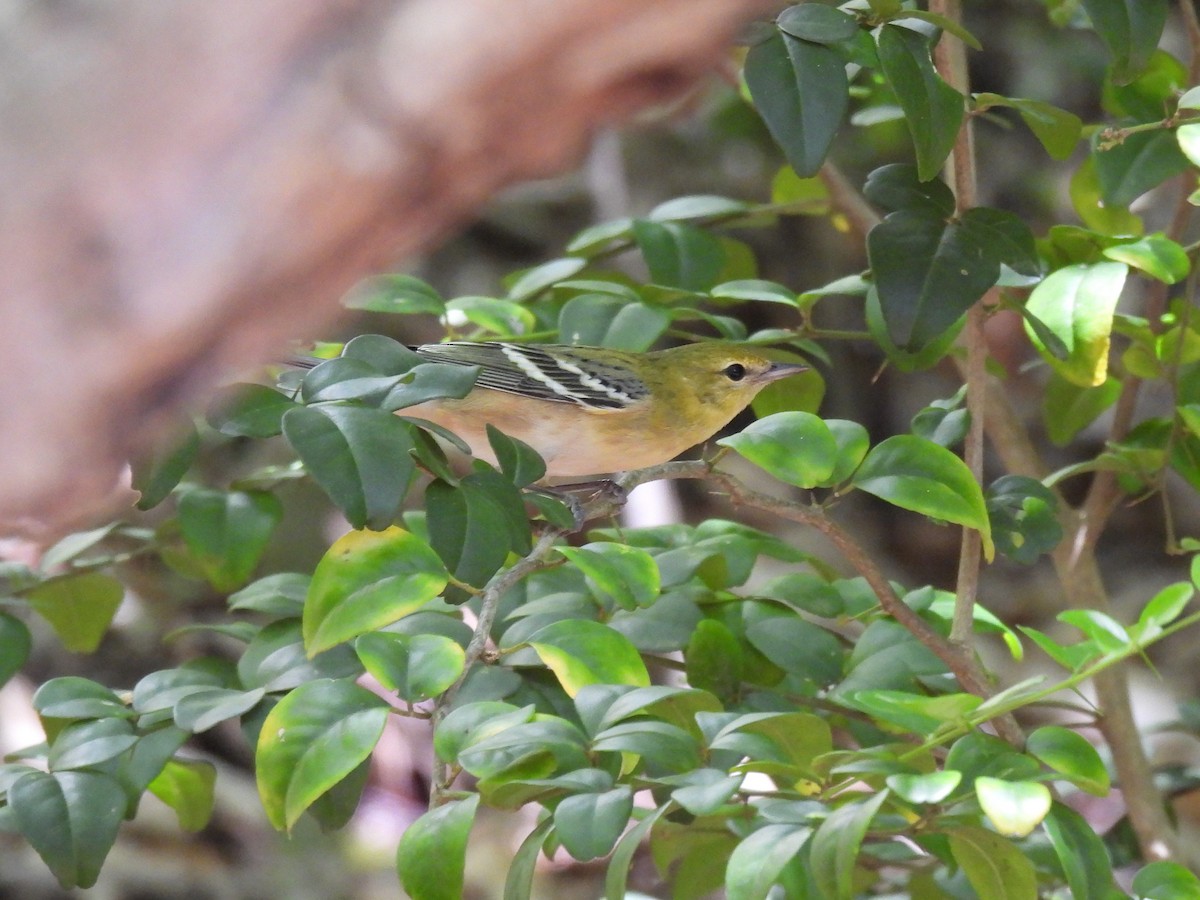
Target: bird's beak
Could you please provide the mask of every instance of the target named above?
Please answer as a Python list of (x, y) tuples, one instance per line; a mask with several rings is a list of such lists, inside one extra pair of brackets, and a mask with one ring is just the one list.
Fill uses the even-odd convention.
[(797, 374), (808, 371), (811, 367), (801, 364), (774, 362), (771, 366), (761, 377), (762, 383), (769, 383)]

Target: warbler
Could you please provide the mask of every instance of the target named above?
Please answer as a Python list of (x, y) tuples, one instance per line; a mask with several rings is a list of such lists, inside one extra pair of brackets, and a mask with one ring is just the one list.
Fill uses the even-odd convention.
[(474, 389), (463, 399), (440, 399), (402, 408), (396, 414), (424, 419), (444, 427), (463, 439), (476, 457), (495, 463), (485, 429), (488, 424), (532, 447), (544, 458), (549, 478), (590, 476), (642, 468), (666, 462), (716, 433), (748, 405), (763, 387), (777, 380), (809, 369), (804, 365), (771, 361), (755, 349), (724, 342), (704, 342), (644, 353), (584, 346), (457, 341), (413, 347), (424, 361), (479, 368)]

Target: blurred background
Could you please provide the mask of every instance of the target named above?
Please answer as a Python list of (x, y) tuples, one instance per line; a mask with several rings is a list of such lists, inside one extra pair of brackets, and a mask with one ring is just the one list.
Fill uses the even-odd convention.
[[(347, 829), (325, 836), (306, 818), (288, 840), (269, 828), (254, 787), (251, 747), (228, 722), (194, 742), (195, 753), (218, 765), (217, 808), (211, 824), (195, 836), (181, 832), (171, 811), (147, 794), (137, 820), (126, 825), (95, 889), (64, 894), (27, 844), (0, 833), (0, 898), (39, 900), (72, 896), (118, 900), (274, 898), (379, 898), (399, 896), (392, 855), (402, 829), (425, 809), (431, 757), (426, 730), (417, 722), (392, 724), (373, 758), (370, 787)], [(711, 194), (763, 202), (783, 162), (761, 122), (737, 91), (737, 51), (731, 51), (727, 78), (713, 77), (686, 101), (643, 117), (633, 128), (596, 134), (577, 170), (558, 178), (521, 185), (497, 196), (479, 218), (428, 257), (396, 266), (429, 282), (445, 297), (502, 295), (505, 276), (560, 255), (572, 235), (595, 222), (645, 213), (661, 202), (681, 195)], [(128, 563), (121, 574), (131, 589), (110, 634), (94, 656), (68, 654), (48, 632), (39, 635), (28, 671), (0, 692), (0, 745), (7, 753), (42, 739), (28, 706), (31, 687), (54, 675), (79, 674), (125, 689), (146, 673), (204, 653), (237, 653), (216, 634), (170, 633), (188, 624), (226, 619), (225, 597), (149, 558)], [(1055, 27), (1039, 0), (967, 0), (964, 23), (985, 45), (986, 53), (971, 53), (973, 90), (1048, 101), (1094, 123), (1103, 119), (1096, 88), (1107, 61), (1093, 33)], [(951, 364), (916, 373), (898, 373), (868, 341), (825, 341), (831, 363), (821, 368), (828, 387), (820, 413), (866, 424), (874, 440), (908, 430), (910, 418), (931, 401), (951, 396), (960, 386)], [(1074, 221), (1067, 181), (1077, 162), (1053, 163), (1029, 131), (1001, 115), (976, 121), (981, 203), (1017, 212), (1041, 235), (1050, 224)], [(789, 216), (766, 227), (735, 232), (758, 253), (760, 276), (802, 292), (866, 268), (862, 242), (834, 218)], [(839, 506), (839, 515), (895, 580), (953, 588), (960, 533), (858, 495)], [(1118, 613), (1127, 614), (1163, 584), (1186, 575), (1184, 561), (1166, 556), (1161, 502), (1154, 500), (1121, 508), (1106, 536), (1101, 555)], [(298, 480), (281, 492), (289, 510), (259, 572), (308, 571), (344, 527), (314, 485)], [(908, 159), (909, 140), (902, 121), (889, 115), (888, 99), (866, 89), (830, 156), (856, 187), (875, 166)], [(1044, 561), (1028, 568), (1002, 560), (986, 571), (980, 598), (1009, 624), (1030, 624), (1053, 633), (1057, 584)], [(1154, 666), (1138, 679), (1135, 709), (1146, 724), (1173, 719), (1179, 702), (1195, 695), (1197, 678), (1187, 638), (1154, 647)], [(480, 898), (500, 897), (507, 862), (532, 820), (483, 810), (472, 835), (467, 895)], [(1009, 373), (1009, 394), (1046, 447), (1038, 403), (1045, 376), (1029, 348), (1018, 320), (999, 315), (989, 325), (993, 353)], [(699, 484), (673, 484), (636, 491), (627, 516), (637, 524), (715, 516), (745, 518)], [(210, 437), (194, 477), (219, 485), (287, 454), (283, 445)], [(434, 319), (349, 313), (335, 334), (296, 334), (296, 341), (338, 340), (373, 331), (413, 344), (440, 339), (444, 331)], [(596, 897), (602, 893), (603, 863), (580, 865), (564, 857), (545, 864), (536, 884), (541, 897)], [(823, 328), (862, 331), (861, 301), (834, 297), (818, 307)], [(1047, 450), (1054, 467), (1097, 450), (1107, 430), (1101, 418), (1072, 450)], [(1172, 499), (1180, 534), (1200, 534), (1200, 513), (1190, 489)], [(750, 329), (792, 324), (769, 303), (734, 312), (754, 316)], [(648, 861), (640, 860), (630, 883), (651, 896), (667, 896)], [(1138, 202), (1149, 232), (1161, 226), (1170, 210), (1152, 193)], [(1192, 746), (1160, 738), (1155, 759), (1191, 764)], [(1163, 47), (1183, 57), (1184, 42), (1178, 21), (1171, 21)], [(788, 538), (821, 549), (814, 536), (796, 533)], [(1003, 652), (991, 646), (990, 664), (1004, 668)], [(1171, 400), (1146, 395), (1146, 409)], [(155, 525), (154, 512), (130, 521)], [(779, 524), (753, 518), (749, 523), (773, 529)]]

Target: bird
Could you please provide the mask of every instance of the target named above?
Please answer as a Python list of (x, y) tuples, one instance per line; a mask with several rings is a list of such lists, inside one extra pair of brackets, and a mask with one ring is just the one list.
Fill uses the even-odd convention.
[[(770, 383), (807, 370), (807, 365), (770, 360), (757, 349), (728, 342), (706, 341), (648, 352), (570, 345), (451, 341), (412, 347), (423, 362), (479, 368), (474, 387), (464, 398), (426, 401), (397, 410), (398, 415), (427, 420), (456, 434), (470, 447), (473, 456), (495, 464), (487, 434), (488, 424), (534, 448), (546, 463), (546, 479), (577, 478), (640, 469), (667, 462), (721, 430)], [(308, 367), (323, 361), (299, 357), (293, 363)]]

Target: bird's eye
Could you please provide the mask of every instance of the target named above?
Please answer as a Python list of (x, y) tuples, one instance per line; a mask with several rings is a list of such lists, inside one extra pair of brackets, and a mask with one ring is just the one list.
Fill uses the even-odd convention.
[(746, 374), (746, 369), (742, 364), (734, 363), (726, 367), (722, 372), (732, 381), (737, 382), (742, 380)]

